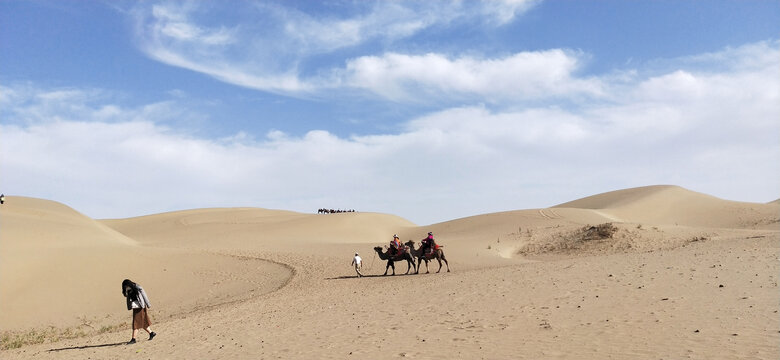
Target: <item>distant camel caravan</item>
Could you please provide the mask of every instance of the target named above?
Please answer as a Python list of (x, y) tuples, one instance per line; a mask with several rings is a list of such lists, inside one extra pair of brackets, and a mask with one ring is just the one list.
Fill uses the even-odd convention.
[(339, 210), (320, 208), (322, 209), (318, 209), (317, 213), (320, 214), (325, 214), (344, 213), (352, 213), (357, 212), (353, 209), (348, 210), (344, 210), (338, 209)]
[(450, 272), (448, 262), (446, 258), (442, 249), (441, 250), (442, 245), (436, 245), (436, 247), (431, 253), (425, 254), (422, 247), (415, 249), (415, 242), (412, 240), (410, 240), (404, 244), (410, 249), (413, 256), (417, 258), (416, 274), (418, 274), (423, 261), (425, 261), (426, 269), (426, 273), (429, 273), (428, 262), (434, 258), (438, 261), (439, 265), (438, 274), (442, 268), (442, 260), (444, 261), (447, 267), (447, 272)]
[(415, 262), (413, 257), (408, 247), (404, 247), (403, 252), (398, 255), (393, 255), (389, 254), (390, 250), (386, 252), (382, 252), (382, 247), (376, 246), (374, 249), (378, 255), (381, 260), (386, 260), (387, 262), (385, 273), (382, 276), (386, 276), (389, 269), (392, 267), (392, 275), (395, 275), (395, 266), (393, 262), (407, 260), (407, 270), (405, 274), (408, 274), (411, 269), (415, 267)]

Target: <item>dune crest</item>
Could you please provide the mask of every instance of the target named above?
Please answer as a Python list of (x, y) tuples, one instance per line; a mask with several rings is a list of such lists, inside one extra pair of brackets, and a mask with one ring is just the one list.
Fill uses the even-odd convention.
[[(135, 246), (137, 242), (63, 204), (53, 201), (26, 197), (8, 196), (6, 204), (2, 206), (3, 212), (4, 234), (7, 238), (9, 246), (23, 246), (30, 245), (52, 247), (85, 246)], [(14, 231), (23, 231), (31, 227), (39, 227), (38, 234), (24, 237)]]
[[(394, 215), (374, 213), (306, 214), (289, 211), (254, 208), (218, 208), (180, 211), (126, 219), (100, 220), (106, 225), (144, 244), (163, 244), (181, 246), (199, 244), (207, 246), (226, 241), (250, 248), (259, 243), (269, 243), (278, 244), (308, 242), (321, 243), (373, 243), (382, 241), (400, 229), (414, 227), (413, 223)], [(229, 231), (231, 236), (224, 236), (225, 231)]]
[(780, 208), (775, 204), (765, 204), (741, 202), (720, 199), (716, 197), (692, 191), (678, 186), (658, 185), (619, 190), (595, 195), (554, 206), (554, 208), (572, 208), (589, 209), (601, 212), (622, 222), (703, 227), (728, 228), (760, 228), (777, 226)]
[[(267, 262), (250, 263), (245, 259), (215, 255), (189, 249), (149, 248), (98, 221), (92, 219), (65, 205), (53, 201), (7, 195), (6, 202), (0, 208), (2, 227), (0, 234), (0, 304), (15, 311), (0, 312), (0, 331), (17, 330), (33, 327), (52, 327), (64, 328), (86, 324), (90, 327), (112, 326), (124, 320), (124, 301), (118, 287), (124, 278), (131, 278), (144, 284), (151, 293), (160, 288), (167, 291), (154, 294), (155, 303), (167, 309), (163, 314), (191, 311), (195, 306), (213, 304), (252, 291), (262, 293), (274, 290), (293, 276), (287, 267)], [(245, 268), (240, 276), (218, 272), (219, 267)], [(206, 294), (200, 291), (205, 285), (218, 282), (224, 285)], [(75, 300), (73, 305), (64, 310), (61, 305)]]

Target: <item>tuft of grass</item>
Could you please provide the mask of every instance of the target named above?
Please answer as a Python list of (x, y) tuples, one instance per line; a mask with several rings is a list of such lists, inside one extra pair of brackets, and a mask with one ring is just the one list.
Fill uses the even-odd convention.
[(113, 332), (128, 326), (127, 322), (113, 325), (103, 325), (99, 329), (95, 329), (89, 322), (85, 322), (78, 326), (65, 328), (50, 327), (41, 329), (31, 329), (23, 331), (5, 331), (0, 334), (0, 350), (18, 349), (24, 346), (55, 342), (62, 340), (78, 338), (89, 335)]
[(0, 336), (0, 349), (4, 350), (11, 349), (16, 349), (26, 345), (40, 344), (53, 337), (57, 332), (51, 328), (43, 330), (35, 329), (19, 332), (8, 331), (4, 332)]

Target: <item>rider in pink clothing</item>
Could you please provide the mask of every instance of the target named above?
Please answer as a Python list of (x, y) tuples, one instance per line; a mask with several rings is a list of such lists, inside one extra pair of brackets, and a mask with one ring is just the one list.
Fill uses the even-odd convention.
[(433, 249), (435, 245), (434, 238), (432, 234), (432, 232), (428, 232), (428, 237), (422, 240), (422, 244), (423, 254), (428, 254), (431, 250), (429, 249)]

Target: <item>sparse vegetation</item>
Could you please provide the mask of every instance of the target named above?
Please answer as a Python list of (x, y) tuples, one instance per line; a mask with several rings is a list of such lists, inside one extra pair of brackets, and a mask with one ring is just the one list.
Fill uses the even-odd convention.
[(603, 239), (612, 238), (614, 234), (619, 230), (611, 223), (605, 223), (595, 226), (585, 227), (580, 230), (582, 234), (581, 239), (584, 241), (595, 240), (599, 240)]
[(594, 226), (586, 226), (567, 232), (558, 233), (544, 240), (548, 240), (542, 243), (533, 243), (527, 244), (518, 251), (518, 253), (525, 254), (535, 253), (539, 254), (544, 253), (554, 253), (559, 252), (566, 253), (581, 249), (592, 245), (589, 244), (605, 241), (612, 238), (618, 232), (618, 228), (611, 223), (605, 223)]
[(0, 335), (0, 349), (5, 350), (19, 348), (26, 345), (39, 344), (46, 342), (47, 339), (53, 341), (67, 338), (69, 337), (63, 336), (64, 332), (59, 331), (54, 328), (48, 328), (42, 330), (34, 329), (22, 332), (15, 332), (9, 331), (5, 332)]
[(115, 331), (128, 326), (126, 323), (111, 325), (105, 325), (98, 329), (94, 329), (90, 322), (85, 322), (78, 326), (62, 329), (54, 327), (50, 327), (41, 329), (32, 329), (24, 331), (6, 331), (0, 334), (0, 350), (16, 349), (24, 346), (77, 338), (93, 334), (101, 334)]
[(695, 236), (688, 242), (692, 242), (707, 241), (708, 239), (708, 238), (704, 236)]
[(533, 237), (523, 238), (514, 253), (525, 256), (547, 255), (588, 256), (599, 254), (633, 252), (644, 252), (674, 249), (701, 242), (710, 241), (719, 237), (717, 233), (705, 233), (695, 229), (676, 229), (672, 234), (655, 226), (642, 225), (640, 230), (636, 224), (622, 224), (605, 223), (597, 225), (577, 226), (567, 226), (562, 229), (552, 227), (544, 229)]

